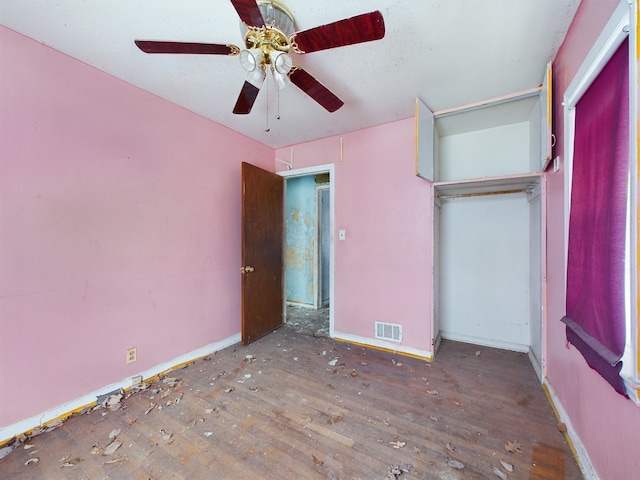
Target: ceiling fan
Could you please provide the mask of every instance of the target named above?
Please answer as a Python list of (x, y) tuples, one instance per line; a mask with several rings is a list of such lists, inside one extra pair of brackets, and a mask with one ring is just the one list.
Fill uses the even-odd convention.
[(167, 41), (135, 40), (136, 45), (145, 53), (199, 54), (239, 56), (241, 65), (248, 73), (233, 111), (234, 114), (246, 114), (250, 112), (267, 74), (271, 75), (279, 90), (293, 83), (329, 112), (334, 112), (345, 103), (341, 100), (311, 75), (300, 67), (294, 65), (290, 52), (302, 54), (381, 39), (385, 33), (384, 19), (378, 10), (295, 33), (293, 16), (283, 5), (274, 0), (230, 0), (241, 20), (241, 31), (244, 36), (245, 50), (234, 45)]

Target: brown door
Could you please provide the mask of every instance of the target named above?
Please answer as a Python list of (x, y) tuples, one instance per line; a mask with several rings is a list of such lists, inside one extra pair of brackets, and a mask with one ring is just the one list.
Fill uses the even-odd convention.
[(242, 300), (242, 345), (248, 344), (281, 326), (283, 322), (283, 193), (283, 179), (279, 176), (244, 162), (242, 168)]

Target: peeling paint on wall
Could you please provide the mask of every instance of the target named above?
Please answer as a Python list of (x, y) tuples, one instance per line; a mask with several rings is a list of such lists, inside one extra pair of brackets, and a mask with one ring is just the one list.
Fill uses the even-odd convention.
[(315, 224), (316, 216), (315, 180), (313, 176), (292, 178), (287, 180), (287, 189), (285, 222), (286, 230), (285, 260), (286, 284), (286, 301), (314, 305), (314, 289), (316, 234)]

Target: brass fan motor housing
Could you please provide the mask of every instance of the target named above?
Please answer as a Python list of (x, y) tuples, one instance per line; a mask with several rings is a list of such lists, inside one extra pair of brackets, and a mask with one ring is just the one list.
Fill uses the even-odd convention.
[(290, 44), (288, 39), (282, 32), (275, 28), (267, 26), (268, 27), (258, 29), (251, 27), (248, 30), (244, 40), (245, 46), (248, 49), (260, 48), (266, 53), (272, 50), (287, 52), (291, 49)]
[[(258, 0), (257, 3), (262, 12), (265, 23), (264, 27), (260, 28), (244, 25), (247, 30), (244, 38), (244, 42), (246, 49), (261, 49), (264, 54), (265, 63), (270, 63), (269, 53), (273, 51), (278, 51), (288, 53), (291, 48), (288, 36), (293, 34), (293, 28), (294, 22), (293, 15), (281, 4), (274, 0)], [(283, 32), (274, 22), (270, 20), (266, 14), (269, 7), (271, 8), (290, 21), (291, 32)]]

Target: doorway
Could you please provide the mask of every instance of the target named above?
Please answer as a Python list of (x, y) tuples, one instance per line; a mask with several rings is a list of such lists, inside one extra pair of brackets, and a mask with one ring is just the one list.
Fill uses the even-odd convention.
[(291, 170), (278, 173), (285, 177), (284, 234), (284, 296), (285, 326), (301, 333), (317, 336), (333, 336), (333, 243), (332, 238), (333, 212), (332, 165), (296, 170)]

